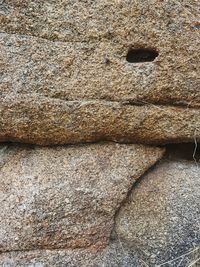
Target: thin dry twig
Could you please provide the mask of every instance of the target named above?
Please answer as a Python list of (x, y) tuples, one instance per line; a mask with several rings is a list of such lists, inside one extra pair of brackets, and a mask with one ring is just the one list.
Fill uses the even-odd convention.
[(194, 135), (194, 143), (195, 145), (193, 153), (193, 159), (195, 162), (198, 167), (198, 163), (196, 158), (196, 154), (198, 146), (197, 140), (196, 137), (196, 130), (195, 128)]

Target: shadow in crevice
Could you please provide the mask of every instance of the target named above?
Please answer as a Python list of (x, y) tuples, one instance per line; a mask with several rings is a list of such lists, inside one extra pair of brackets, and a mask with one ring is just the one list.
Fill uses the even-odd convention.
[(166, 151), (165, 158), (169, 160), (175, 160), (180, 159), (184, 160), (200, 162), (200, 144), (196, 143), (187, 143), (185, 144), (170, 144), (166, 146)]

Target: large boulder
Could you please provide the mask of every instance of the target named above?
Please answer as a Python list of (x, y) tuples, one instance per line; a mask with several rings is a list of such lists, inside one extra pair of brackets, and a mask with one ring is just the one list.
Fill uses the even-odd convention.
[[(195, 136), (200, 141), (199, 110), (200, 103), (198, 62), (199, 52), (198, 46), (199, 39), (198, 4), (195, 0), (191, 3), (185, 0), (173, 2), (167, 1), (95, 1), (65, 1), (59, 0), (45, 1), (31, 0), (27, 1), (5, 0), (0, 5), (0, 12), (1, 78), (0, 101), (0, 141), (16, 141), (43, 144), (58, 144), (105, 140), (110, 140), (153, 143), (185, 142), (192, 141)], [(50, 138), (45, 141), (45, 135)], [(46, 124), (42, 123), (45, 118)]]
[[(116, 1), (99, 0), (91, 1), (81, 1), (77, 0), (69, 1), (57, 0), (45, 1), (31, 0), (27, 1), (5, 0), (1, 5), (0, 22), (1, 32), (8, 33), (8, 38), (14, 39), (20, 34), (22, 39), (14, 44), (10, 41), (10, 49), (4, 41), (8, 55), (13, 51), (12, 58), (20, 59), (15, 66), (10, 59), (11, 66), (14, 70), (14, 82), (18, 77), (21, 81), (17, 88), (18, 90), (45, 93), (66, 99), (75, 100), (82, 98), (99, 98), (117, 100), (141, 100), (159, 103), (179, 103), (199, 106), (200, 97), (198, 87), (198, 76), (197, 72), (199, 51), (198, 47), (199, 41), (199, 5), (197, 0), (189, 2), (185, 0), (173, 2), (167, 1)], [(149, 48), (154, 49), (160, 54), (154, 63), (138, 65), (131, 65), (126, 62), (126, 56), (130, 48)], [(25, 38), (27, 43), (23, 42), (24, 35), (29, 35)], [(12, 88), (12, 80), (7, 85)], [(17, 72), (19, 63), (21, 72)], [(24, 60), (25, 65), (21, 66)]]
[(169, 153), (169, 157), (161, 162), (146, 175), (143, 178), (135, 187), (125, 205), (121, 208), (119, 213), (116, 218), (116, 232), (119, 239), (127, 242), (133, 251), (137, 251), (140, 258), (150, 267), (158, 266), (169, 267), (177, 267), (196, 266), (195, 263), (199, 262), (200, 248), (200, 179), (200, 171), (198, 163), (192, 157), (194, 150), (190, 150), (190, 160), (184, 156), (189, 148), (187, 146), (178, 153)]
[[(115, 214), (122, 202), (126, 197), (129, 190), (137, 179), (163, 155), (163, 149), (139, 145), (121, 145), (109, 143), (107, 144), (99, 144), (76, 146), (47, 148), (22, 146), (18, 147), (4, 149), (4, 163), (1, 168), (0, 177), (0, 252), (18, 250), (72, 248), (83, 248), (92, 247), (97, 249), (105, 247), (109, 242), (110, 238), (110, 234), (113, 228)], [(14, 149), (13, 156), (9, 151)], [(9, 154), (7, 159), (5, 153)]]

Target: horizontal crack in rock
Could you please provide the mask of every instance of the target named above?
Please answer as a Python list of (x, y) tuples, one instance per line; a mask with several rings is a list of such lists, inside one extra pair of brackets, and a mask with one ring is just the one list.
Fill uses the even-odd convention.
[(44, 145), (55, 144), (68, 144), (100, 141), (129, 142), (133, 142), (151, 144), (159, 144), (187, 142), (193, 142), (194, 138), (198, 141), (200, 140), (200, 109), (191, 108), (186, 110), (182, 107), (178, 107), (151, 105), (135, 106), (137, 105), (125, 105), (119, 102), (105, 101), (66, 101), (44, 97), (31, 95), (11, 95), (1, 98), (0, 115), (1, 113), (0, 122), (1, 127), (0, 142), (11, 141)]

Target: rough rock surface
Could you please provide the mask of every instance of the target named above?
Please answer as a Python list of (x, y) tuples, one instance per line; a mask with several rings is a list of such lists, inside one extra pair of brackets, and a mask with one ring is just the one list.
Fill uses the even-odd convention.
[(163, 265), (163, 267), (168, 266), (178, 267), (194, 266), (189, 264), (198, 259), (200, 254), (200, 194), (199, 190), (200, 186), (200, 170), (199, 165), (192, 160), (181, 158), (185, 153), (182, 149), (183, 153), (176, 157), (172, 154), (169, 158), (162, 161), (141, 180), (134, 189), (124, 207), (121, 208), (116, 220), (116, 231), (118, 236), (122, 241), (126, 241), (132, 249), (138, 251), (142, 259), (151, 267), (160, 266), (159, 264), (170, 261), (168, 264)]
[[(47, 267), (52, 266), (89, 267), (154, 267), (158, 264), (162, 267), (184, 267), (195, 266), (191, 261), (199, 257), (200, 241), (200, 209), (199, 178), (200, 174), (196, 152), (200, 138), (200, 74), (199, 61), (200, 31), (199, 0), (153, 0), (149, 1), (133, 0), (42, 0), (0, 0), (0, 143), (7, 142), (29, 143), (33, 145), (14, 145), (9, 143), (0, 145), (0, 267)], [(163, 156), (164, 149), (146, 146), (143, 144), (159, 144), (194, 142), (196, 147), (192, 149), (193, 161), (183, 157), (185, 148), (177, 154), (172, 151), (153, 169), (147, 170)], [(72, 146), (40, 147), (35, 145), (58, 145), (93, 142), (112, 141), (120, 143), (142, 143), (143, 145), (104, 143)], [(194, 253), (187, 252), (199, 246)]]
[(10, 160), (16, 152), (17, 148), (18, 147), (12, 147), (9, 145), (0, 144), (0, 168), (2, 168), (6, 162)]
[[(109, 41), (81, 42), (53, 42), (36, 37), (14, 34), (0, 33), (1, 54), (2, 60), (1, 67), (3, 71), (1, 82), (2, 91), (8, 93), (12, 92), (17, 93), (39, 93), (40, 95), (67, 100), (91, 100), (126, 101), (140, 104), (151, 103), (158, 104), (181, 105), (195, 107), (200, 107), (199, 76), (198, 63), (197, 59), (200, 55), (198, 49), (200, 37), (198, 31), (189, 27), (188, 32), (182, 26), (176, 34), (171, 36), (172, 40), (166, 40), (166, 28), (157, 39), (158, 45), (153, 38), (141, 38), (141, 40), (135, 40), (139, 33), (134, 33), (134, 39), (128, 42), (127, 40), (120, 41), (122, 37), (119, 35), (120, 40), (116, 42), (112, 37)], [(158, 57), (152, 62), (135, 63), (135, 64), (127, 62), (126, 56), (131, 45), (138, 47), (154, 47), (160, 51)], [(183, 31), (181, 35), (179, 31)], [(129, 35), (127, 28), (127, 35)]]
[(174, 107), (156, 106), (146, 105), (148, 106), (137, 106), (125, 105), (115, 102), (86, 101), (82, 102), (71, 101), (69, 102), (56, 99), (50, 100), (46, 97), (25, 95), (19, 97), (15, 95), (10, 95), (3, 98), (0, 105), (0, 141), (11, 141), (33, 143), (45, 145), (52, 144), (59, 144), (83, 142), (92, 142), (102, 140), (106, 140), (122, 142), (137, 142), (155, 144), (174, 142), (193, 142), (195, 139), (200, 141), (200, 109), (187, 109)]
[(117, 267), (143, 267), (140, 263), (138, 259), (136, 254), (128, 247), (121, 243), (117, 242), (118, 243), (112, 243), (104, 249), (99, 251), (90, 248), (88, 249), (81, 249), (53, 250), (43, 250), (12, 252), (4, 253), (0, 255), (0, 266), (3, 267), (67, 267)]
[[(118, 100), (140, 100), (157, 102), (199, 105), (200, 98), (197, 72), (199, 52), (199, 4), (197, 0), (191, 1), (185, 0), (173, 2), (169, 1), (119, 1), (81, 1), (76, 0), (70, 1), (57, 0), (45, 1), (32, 0), (27, 1), (5, 0), (1, 7), (1, 32), (33, 36), (37, 38), (24, 37), (18, 42), (14, 35), (10, 41), (10, 48), (7, 47), (7, 52), (12, 51), (11, 61), (18, 58), (20, 66), (25, 61), (26, 72), (18, 72), (18, 64), (15, 68), (12, 63), (10, 67), (15, 69), (16, 76), (21, 80), (23, 75), (24, 86), (19, 85), (17, 89), (45, 92), (58, 96), (60, 95), (68, 99), (76, 100), (80, 98), (102, 98)], [(160, 53), (156, 62), (139, 66), (132, 66), (126, 62), (126, 55), (130, 47), (154, 48)], [(38, 75), (39, 84), (32, 85)], [(30, 73), (27, 68), (33, 68)], [(43, 80), (44, 75), (50, 75)]]
[(7, 251), (46, 248), (54, 249), (58, 248), (97, 247), (105, 247), (108, 243), (113, 225), (114, 215), (134, 183), (141, 175), (161, 157), (163, 153), (163, 149), (150, 147), (139, 145), (122, 145), (109, 143), (111, 144), (96, 144), (84, 146), (58, 147), (57, 148), (23, 147), (15, 148), (15, 154), (2, 166), (0, 174), (0, 251)]
[[(32, 0), (26, 1), (6, 0), (0, 2), (0, 36), (1, 52), (0, 127), (1, 133), (0, 140), (27, 142), (45, 144), (44, 137), (48, 135), (50, 140), (45, 143), (57, 144), (105, 140), (157, 143), (193, 141), (195, 135), (198, 141), (200, 137), (199, 114), (200, 101), (198, 60), (199, 56), (199, 1), (138, 1), (77, 1), (63, 1), (59, 0), (45, 1)], [(133, 63), (127, 62), (127, 52), (137, 48), (157, 50), (158, 55), (153, 62)], [(45, 126), (41, 126), (44, 116), (48, 116)], [(137, 106), (149, 104), (159, 105), (159, 107), (151, 106), (143, 107)], [(7, 118), (15, 113), (17, 117)], [(170, 126), (170, 135), (166, 124)], [(177, 110), (172, 107), (179, 106)], [(7, 123), (11, 124), (9, 129)], [(84, 125), (80, 124), (84, 120)]]

